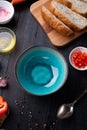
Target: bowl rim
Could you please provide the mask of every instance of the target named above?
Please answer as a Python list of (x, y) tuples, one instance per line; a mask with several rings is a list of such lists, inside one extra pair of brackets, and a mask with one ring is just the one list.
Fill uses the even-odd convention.
[(76, 51), (77, 50), (81, 50), (82, 49), (87, 50), (87, 48), (83, 46), (78, 46), (74, 48), (70, 51), (69, 56), (69, 61), (72, 67), (76, 69), (76, 70), (83, 71), (87, 70), (87, 67), (83, 68), (79, 68), (74, 65), (71, 60), (71, 57), (72, 53)]
[[(5, 24), (9, 22), (10, 22), (14, 15), (15, 11), (14, 6), (12, 5), (13, 4), (8, 1), (4, 0), (0, 0), (0, 3), (3, 3), (4, 6), (4, 3), (8, 4), (9, 6), (9, 10), (11, 10), (11, 15), (8, 19), (1, 21), (0, 22), (1, 25)], [(6, 6), (3, 7), (7, 8), (6, 7)], [(1, 4), (0, 6), (2, 7)]]
[[(26, 92), (31, 95), (38, 96), (45, 96), (50, 95), (56, 92), (63, 87), (63, 86), (67, 79), (68, 75), (68, 66), (66, 61), (63, 55), (55, 49), (47, 46), (39, 45), (34, 45), (36, 46), (32, 46), (27, 49), (24, 50), (17, 58), (15, 64), (15, 74), (16, 80), (19, 84), (20, 87)], [(59, 55), (63, 60), (65, 64), (66, 68), (65, 66), (66, 70), (66, 73), (64, 77), (63, 83), (59, 86), (60, 87), (55, 90), (46, 94), (37, 94), (26, 90), (23, 86), (18, 79), (17, 72), (18, 61), (20, 60), (23, 55), (27, 53), (30, 49), (35, 48), (39, 48), (37, 47), (48, 49), (53, 51), (57, 53), (55, 54), (59, 54)]]

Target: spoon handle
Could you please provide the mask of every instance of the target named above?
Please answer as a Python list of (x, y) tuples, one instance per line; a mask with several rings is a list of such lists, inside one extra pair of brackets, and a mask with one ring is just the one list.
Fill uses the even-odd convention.
[(87, 93), (87, 89), (85, 89), (79, 97), (75, 100), (74, 101), (72, 104), (75, 105), (73, 104), (77, 103), (77, 101), (81, 98)]

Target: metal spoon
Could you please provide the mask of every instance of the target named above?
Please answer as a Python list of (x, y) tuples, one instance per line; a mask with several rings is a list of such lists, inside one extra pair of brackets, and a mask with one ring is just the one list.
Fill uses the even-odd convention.
[(87, 89), (85, 89), (79, 97), (71, 103), (67, 104), (65, 104), (61, 105), (57, 113), (57, 117), (61, 119), (65, 119), (71, 117), (74, 111), (74, 106), (76, 102), (77, 104), (77, 101), (81, 98), (87, 93)]

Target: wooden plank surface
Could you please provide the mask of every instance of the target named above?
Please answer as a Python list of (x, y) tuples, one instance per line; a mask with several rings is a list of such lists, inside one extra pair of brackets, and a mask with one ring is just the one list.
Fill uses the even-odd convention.
[(63, 46), (67, 44), (81, 35), (86, 32), (87, 32), (87, 29), (84, 30), (80, 32), (77, 32), (73, 35), (69, 37), (65, 37), (60, 34), (53, 29), (48, 25), (47, 24), (44, 20), (41, 14), (41, 8), (43, 5), (47, 7), (49, 6), (50, 2), (50, 0), (40, 0), (36, 2), (31, 5), (30, 10), (32, 14), (40, 24), (46, 33), (48, 37), (49, 38), (53, 45), (58, 46)]

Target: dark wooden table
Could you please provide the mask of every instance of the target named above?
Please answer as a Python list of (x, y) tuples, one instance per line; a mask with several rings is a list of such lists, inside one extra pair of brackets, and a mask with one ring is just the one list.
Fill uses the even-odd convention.
[[(0, 76), (8, 75), (8, 86), (5, 88), (0, 88), (0, 95), (2, 95), (7, 101), (9, 105), (10, 111), (9, 115), (1, 127), (2, 129), (7, 130), (87, 130), (87, 95), (84, 96), (75, 106), (75, 111), (72, 117), (66, 120), (62, 120), (58, 119), (56, 115), (58, 109), (60, 105), (64, 103), (68, 103), (74, 100), (83, 90), (87, 88), (87, 71), (82, 72), (78, 71), (71, 67), (71, 66), (68, 59), (69, 54), (72, 49), (77, 46), (82, 46), (87, 47), (87, 33), (86, 33), (62, 48), (60, 48), (53, 46), (47, 37), (43, 30), (31, 14), (29, 10), (30, 5), (36, 1), (33, 0), (29, 0), (24, 3), (23, 3), (13, 7), (15, 8), (15, 13), (14, 17), (11, 21), (11, 22), (3, 26), (11, 29), (15, 32), (17, 40), (16, 43), (15, 49), (10, 54), (6, 54), (4, 55), (0, 54)], [(15, 67), (16, 61), (19, 55), (26, 49), (27, 49), (33, 45), (41, 45), (48, 46), (55, 49), (63, 54), (64, 58), (65, 57), (68, 64), (69, 71), (68, 78), (66, 82), (62, 88), (57, 92), (48, 96), (41, 97), (37, 96), (34, 96), (27, 93), (22, 89), (21, 88), (16, 79), (15, 72)]]

